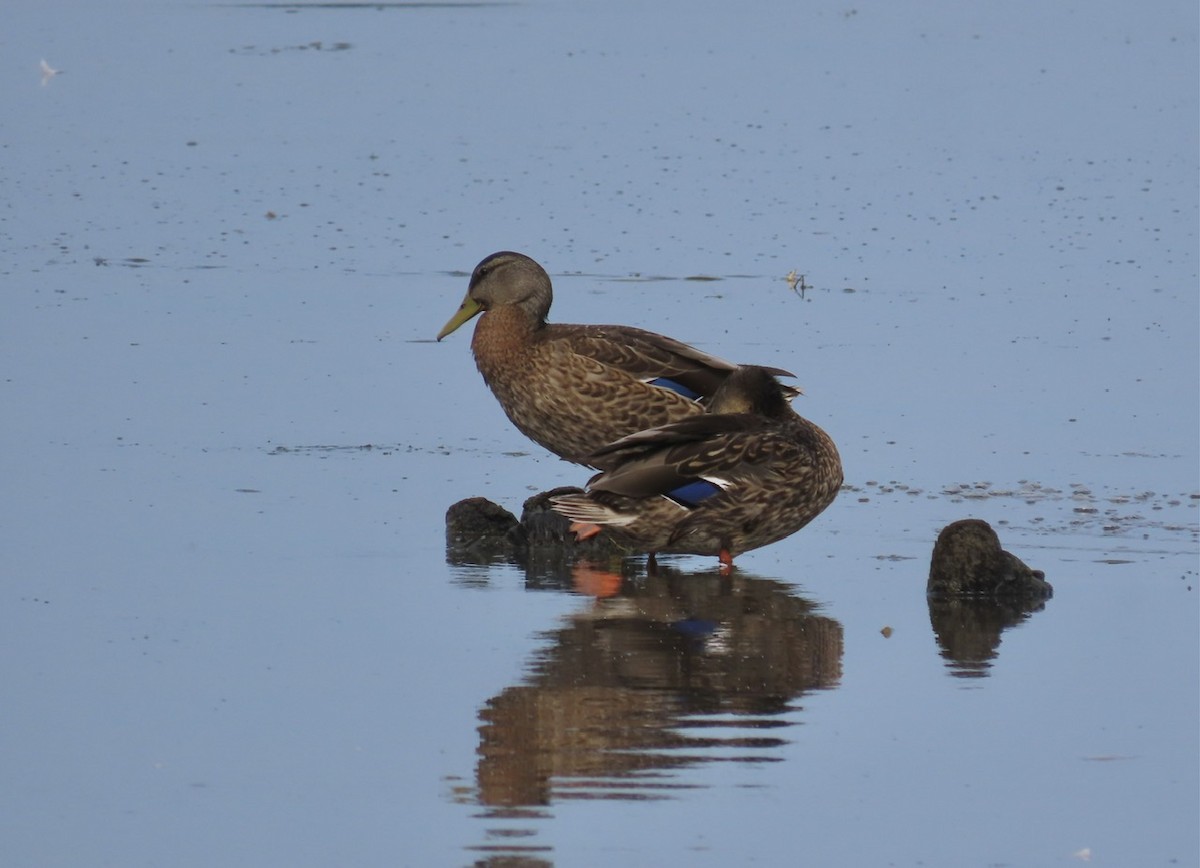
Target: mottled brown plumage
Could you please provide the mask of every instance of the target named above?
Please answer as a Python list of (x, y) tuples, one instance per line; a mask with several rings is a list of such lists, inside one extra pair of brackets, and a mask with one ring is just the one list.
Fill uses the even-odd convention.
[[(584, 464), (602, 447), (632, 433), (702, 415), (708, 398), (738, 366), (662, 335), (629, 326), (547, 324), (546, 319), (553, 298), (550, 278), (538, 263), (523, 254), (504, 251), (487, 256), (474, 270), (463, 305), (437, 337), (441, 339), (481, 312), (472, 341), (473, 356), (484, 379), (515, 426), (540, 445), (568, 460)], [(776, 374), (792, 376), (783, 370), (771, 369)], [(792, 396), (799, 390), (784, 387)]]
[(783, 388), (767, 369), (745, 365), (729, 376), (714, 396), (707, 414), (626, 437), (601, 449), (596, 459), (610, 468), (590, 479), (587, 493), (556, 497), (553, 507), (577, 522), (602, 526), (635, 549), (648, 552), (718, 555), (727, 567), (735, 555), (781, 540), (805, 526), (834, 500), (844, 478), (836, 445), (822, 429), (792, 411)]

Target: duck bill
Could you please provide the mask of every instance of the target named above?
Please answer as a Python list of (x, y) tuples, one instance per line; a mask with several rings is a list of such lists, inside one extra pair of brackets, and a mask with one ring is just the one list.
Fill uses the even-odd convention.
[(467, 296), (458, 310), (437, 335), (437, 342), (456, 330), (465, 323), (481, 312), (482, 308), (478, 302)]

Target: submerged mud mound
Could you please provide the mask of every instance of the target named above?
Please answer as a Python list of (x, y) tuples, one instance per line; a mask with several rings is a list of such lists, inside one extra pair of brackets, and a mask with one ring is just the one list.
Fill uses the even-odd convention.
[(524, 502), (520, 520), (501, 506), (483, 497), (472, 497), (457, 502), (448, 509), (446, 515), (446, 544), (448, 561), (460, 563), (498, 561), (521, 562), (533, 555), (543, 557), (552, 554), (566, 558), (581, 556), (604, 558), (628, 553), (603, 532), (582, 542), (578, 542), (570, 529), (571, 521), (550, 508), (550, 499), (558, 495), (580, 492), (576, 487), (561, 487), (534, 495)]
[(986, 522), (976, 519), (966, 519), (951, 523), (941, 531), (934, 546), (927, 589), (930, 620), (943, 656), (960, 677), (979, 677), (985, 675), (997, 653), (1003, 631), (1025, 621), (1034, 613), (1043, 609), (1053, 590), (1041, 571), (1032, 569), (1014, 555), (1002, 549), (998, 535)]

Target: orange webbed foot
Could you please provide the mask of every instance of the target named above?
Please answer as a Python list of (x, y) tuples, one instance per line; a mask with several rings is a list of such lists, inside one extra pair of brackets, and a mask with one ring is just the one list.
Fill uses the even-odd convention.
[(595, 536), (600, 533), (601, 529), (600, 525), (580, 522), (573, 522), (569, 527), (570, 531), (576, 534), (576, 542), (582, 542)]

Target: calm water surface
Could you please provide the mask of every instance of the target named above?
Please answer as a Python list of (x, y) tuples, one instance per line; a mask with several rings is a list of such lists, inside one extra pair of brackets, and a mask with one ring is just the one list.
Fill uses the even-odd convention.
[[(559, 3), (317, 4), (154, 2), (55, 6), (16, 0), (0, 36), (2, 303), (0, 605), (0, 832), (7, 865), (1055, 865), (1194, 865), (1199, 862), (1198, 511), (1197, 12), (1193, 3), (1060, 5)], [(473, 369), (466, 332), (433, 344), (480, 257), (505, 247), (533, 254), (555, 276), (557, 321), (628, 323), (662, 331), (723, 356), (792, 369), (806, 392), (796, 406), (838, 440), (848, 484), (832, 507), (799, 535), (743, 557), (730, 584), (703, 558), (676, 558), (655, 578), (631, 558), (616, 583), (567, 562), (469, 563), (444, 551), (443, 511), (460, 498), (482, 494), (515, 511), (529, 494), (588, 475), (544, 453), (513, 430)], [(1056, 593), (1040, 612), (931, 614), (923, 592), (936, 531), (968, 515), (989, 520), (1008, 549), (1046, 574)], [(802, 296), (783, 279), (792, 269), (806, 278)]]

